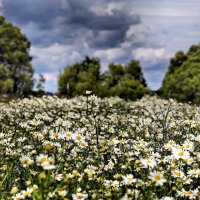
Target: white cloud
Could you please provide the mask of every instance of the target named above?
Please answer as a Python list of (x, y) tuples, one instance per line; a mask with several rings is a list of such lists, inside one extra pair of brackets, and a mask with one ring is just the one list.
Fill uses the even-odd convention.
[(143, 34), (147, 32), (149, 28), (145, 25), (143, 24), (137, 24), (139, 25), (134, 25), (130, 26), (126, 33), (126, 38), (129, 39), (135, 35), (137, 34), (141, 34), (142, 33)]
[(126, 51), (125, 51), (121, 48), (109, 48), (111, 49), (103, 50), (97, 50), (94, 54), (95, 57), (98, 57), (103, 59), (107, 59), (109, 61), (114, 62), (114, 60), (119, 59), (126, 55)]
[(34, 47), (36, 46), (31, 47), (31, 55), (33, 55), (34, 61), (33, 59), (33, 64), (41, 68), (45, 68), (51, 71), (56, 71), (56, 67), (58, 70), (58, 67), (62, 67), (66, 64), (68, 56), (67, 49), (69, 47), (62, 45), (60, 45), (56, 43), (48, 47)]
[(89, 11), (91, 11), (95, 14), (99, 16), (103, 16), (107, 14), (107, 12), (104, 7), (91, 6), (89, 9), (91, 10)]
[(135, 48), (135, 44), (140, 44), (145, 45), (147, 44), (148, 34), (149, 36), (150, 27), (147, 26), (143, 24), (137, 24), (139, 25), (134, 25), (130, 26), (126, 33), (125, 41), (119, 45), (123, 48), (127, 48), (131, 47), (131, 46)]
[(98, 50), (94, 52), (94, 56), (96, 57), (103, 58), (107, 58), (107, 50)]
[(169, 55), (164, 48), (139, 48), (137, 49), (132, 51), (132, 56), (133, 54), (134, 58), (143, 62), (149, 66), (151, 66), (157, 64), (161, 61), (166, 60), (164, 59), (169, 59)]
[(81, 56), (77, 51), (73, 50), (73, 47), (68, 45), (63, 45), (56, 43), (53, 44), (47, 47), (37, 47), (35, 46), (31, 47), (31, 54), (33, 57), (33, 65), (38, 66), (38, 70), (40, 70), (40, 68), (45, 70), (46, 69), (49, 71), (55, 71), (53, 72), (59, 71), (59, 69), (64, 67), (68, 64), (71, 64), (80, 60), (81, 58)]
[(58, 72), (57, 74), (53, 73), (44, 73), (43, 75), (46, 81), (57, 81)]
[(123, 10), (124, 9), (125, 10), (127, 6), (128, 5), (124, 2), (112, 2), (107, 5), (107, 9), (106, 10), (108, 14), (112, 15), (114, 10)]
[(114, 61), (112, 60), (123, 58), (121, 57), (125, 56), (126, 53), (123, 49), (119, 48), (111, 48), (113, 49), (108, 49), (107, 52), (107, 56), (109, 60)]
[(88, 9), (94, 13), (99, 16), (109, 15), (113, 15), (114, 14), (114, 10), (117, 11), (119, 11), (123, 9), (124, 10), (128, 10), (126, 9), (127, 5), (125, 2), (113, 2), (99, 6), (95, 5), (89, 7), (91, 8)]
[(55, 43), (48, 47), (36, 47), (34, 45), (31, 49), (31, 54), (33, 57), (33, 64), (34, 68), (36, 65), (36, 73), (35, 77), (39, 76), (38, 75), (38, 74), (42, 74), (45, 78), (46, 80), (45, 84), (45, 88), (47, 91), (51, 91), (55, 92), (57, 89), (57, 78), (60, 71), (64, 67), (80, 60), (81, 59), (81, 55), (70, 46), (58, 44), (59, 43)]
[(141, 0), (136, 0), (135, 5), (132, 10), (131, 13), (137, 14), (145, 16), (149, 16), (166, 17), (195, 17), (200, 16), (199, 7), (199, 1), (197, 0), (193, 0), (187, 1), (189, 0), (175, 0), (177, 1), (171, 0), (164, 1), (156, 0), (147, 0), (149, 1)]

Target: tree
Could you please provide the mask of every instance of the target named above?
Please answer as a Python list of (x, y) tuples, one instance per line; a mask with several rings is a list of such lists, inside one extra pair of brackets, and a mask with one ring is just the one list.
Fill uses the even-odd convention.
[(0, 94), (11, 93), (12, 93), (13, 88), (14, 84), (13, 80), (10, 78), (9, 77), (9, 72), (7, 68), (2, 64), (0, 64)]
[(145, 94), (150, 94), (150, 90), (141, 83), (140, 81), (125, 77), (121, 79), (120, 84), (113, 88), (114, 94), (119, 97), (128, 100), (134, 100), (142, 98)]
[(45, 81), (46, 81), (45, 77), (41, 74), (39, 74), (39, 77), (37, 81), (36, 82), (36, 88), (38, 91), (39, 92), (44, 93), (45, 88), (44, 87)]
[(128, 75), (133, 79), (138, 81), (144, 85), (146, 87), (147, 85), (145, 80), (141, 69), (140, 62), (136, 60), (132, 60), (125, 66), (125, 70), (127, 74)]
[(119, 84), (120, 80), (124, 75), (125, 73), (123, 65), (119, 64), (117, 64), (111, 63), (110, 65), (109, 63), (108, 69), (104, 74), (104, 78), (108, 87), (109, 87), (111, 90), (113, 86), (114, 87)]
[(187, 102), (189, 101), (195, 103), (200, 103), (200, 45), (193, 45), (185, 55), (183, 52), (179, 52), (174, 56), (176, 57), (172, 58), (166, 74), (159, 92), (163, 97), (168, 98), (174, 98), (180, 101)]
[[(0, 71), (1, 74), (0, 79), (0, 88), (5, 88), (0, 92), (8, 94), (9, 93), (23, 95), (29, 94), (31, 92), (33, 85), (33, 78), (32, 80), (34, 70), (33, 69), (31, 63), (32, 58), (29, 55), (30, 43), (26, 37), (26, 36), (22, 34), (19, 28), (12, 25), (12, 24), (5, 21), (4, 17), (0, 17), (0, 63), (2, 68), (4, 72)], [(6, 73), (5, 77), (3, 73)]]
[(84, 95), (86, 90), (91, 90), (95, 94), (99, 94), (101, 84), (100, 83), (101, 78), (100, 73), (100, 61), (96, 58), (90, 58), (86, 56), (85, 59), (80, 62), (76, 63), (73, 65), (66, 67), (64, 71), (59, 77), (58, 81), (59, 93), (65, 95), (69, 97), (73, 97), (77, 95)]
[(141, 97), (146, 94), (150, 94), (150, 90), (147, 88), (145, 80), (143, 76), (141, 68), (139, 62), (133, 60), (126, 66), (119, 64), (110, 63), (108, 67), (108, 70), (101, 74), (99, 69), (101, 68), (99, 59), (86, 57), (83, 61), (74, 64), (65, 68), (64, 72), (59, 76), (58, 83), (59, 89), (59, 93), (63, 95), (67, 95), (68, 97), (72, 97), (85, 94), (85, 90), (91, 90), (95, 94), (101, 97), (118, 96), (125, 99), (135, 100)]
[(143, 75), (139, 61), (133, 60), (126, 65), (119, 64), (115, 64), (113, 63), (109, 65), (108, 70), (104, 73), (104, 77), (105, 87), (107, 91), (109, 89), (110, 92), (109, 96), (118, 96), (122, 98), (131, 100), (135, 100), (140, 98), (146, 94), (150, 94), (150, 90), (147, 87), (146, 82), (143, 76)]
[(179, 67), (187, 60), (187, 55), (182, 51), (180, 51), (176, 53), (175, 57), (171, 58), (169, 67), (168, 68), (168, 73), (172, 73)]

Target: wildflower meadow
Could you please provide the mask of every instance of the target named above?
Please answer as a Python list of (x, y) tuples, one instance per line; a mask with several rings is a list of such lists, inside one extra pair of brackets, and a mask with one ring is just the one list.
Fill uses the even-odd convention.
[(98, 200), (163, 200), (200, 199), (200, 107), (194, 105), (179, 103), (171, 99), (167, 100), (147, 96), (135, 102), (121, 100), (117, 97), (101, 99), (87, 92), (85, 97), (81, 96), (71, 99), (59, 98), (55, 96), (46, 96), (39, 98), (32, 97), (0, 104), (0, 199), (10, 199), (19, 200), (23, 199), (44, 200), (83, 200), (87, 199)]

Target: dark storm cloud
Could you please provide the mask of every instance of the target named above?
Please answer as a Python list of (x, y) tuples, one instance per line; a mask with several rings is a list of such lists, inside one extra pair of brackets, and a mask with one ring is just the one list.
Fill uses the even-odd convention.
[(126, 29), (132, 24), (138, 23), (140, 18), (136, 17), (134, 18), (124, 12), (120, 11), (113, 11), (113, 15), (106, 14), (102, 16), (100, 16), (89, 10), (89, 8), (84, 5), (82, 5), (77, 1), (72, 0), (68, 0), (70, 9), (70, 14), (68, 14), (67, 21), (72, 24), (75, 25), (83, 26), (89, 29), (96, 30), (115, 30)]
[(117, 45), (115, 44), (119, 44), (124, 41), (124, 39), (126, 32), (125, 30), (114, 30), (110, 31), (93, 31), (93, 32), (95, 39), (90, 41), (89, 40), (89, 45), (92, 46), (98, 46), (99, 48), (114, 47)]
[[(90, 9), (92, 5), (99, 7), (105, 6), (106, 5), (105, 1), (91, 1), (87, 0), (83, 1), (77, 0), (47, 0), (49, 1), (41, 0), (4, 0), (3, 5), (3, 12), (9, 22), (10, 21), (18, 25), (27, 28), (30, 23), (35, 24), (35, 29), (38, 29), (36, 35), (30, 34), (31, 39), (35, 44), (48, 45), (55, 41), (64, 44), (69, 44), (70, 42), (87, 40), (88, 43), (94, 48), (101, 48), (118, 46), (124, 39), (126, 32), (131, 25), (140, 23), (139, 17), (131, 15), (123, 11), (117, 10), (113, 10), (111, 14), (106, 13), (102, 15), (99, 15)], [(26, 33), (29, 30), (25, 30)]]
[(20, 25), (25, 25), (29, 23), (30, 22), (32, 22), (38, 25), (42, 28), (47, 28), (51, 26), (51, 22), (59, 15), (60, 9), (60, 1), (50, 0), (46, 1), (34, 0), (35, 1), (27, 0), (14, 0), (16, 1), (10, 0), (4, 0), (3, 3), (3, 12), (7, 19)]

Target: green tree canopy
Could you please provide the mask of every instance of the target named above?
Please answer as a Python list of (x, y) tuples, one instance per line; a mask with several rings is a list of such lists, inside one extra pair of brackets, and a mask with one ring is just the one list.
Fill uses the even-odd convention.
[(0, 72), (0, 93), (10, 93), (24, 95), (29, 94), (32, 89), (33, 85), (33, 78), (32, 80), (33, 73), (33, 69), (31, 63), (32, 58), (29, 55), (30, 43), (26, 37), (26, 36), (22, 34), (19, 28), (12, 25), (12, 24), (5, 21), (4, 17), (0, 17), (0, 63), (1, 67)]
[(113, 91), (114, 95), (119, 96), (121, 98), (128, 100), (134, 100), (142, 98), (145, 94), (150, 94), (150, 90), (141, 83), (140, 81), (125, 77), (124, 77), (120, 80), (120, 84), (119, 84), (113, 88)]
[(125, 70), (127, 74), (128, 75), (133, 79), (140, 82), (141, 83), (145, 86), (147, 86), (145, 79), (142, 72), (140, 62), (136, 60), (132, 60), (125, 66)]
[(134, 100), (140, 98), (145, 94), (149, 94), (150, 90), (146, 87), (146, 83), (142, 73), (140, 65), (138, 61), (131, 61), (128, 65), (116, 64), (112, 63), (108, 65), (108, 70), (102, 74), (100, 73), (101, 69), (100, 63), (99, 59), (86, 57), (83, 61), (74, 64), (65, 68), (64, 72), (59, 76), (58, 83), (59, 89), (59, 93), (63, 95), (67, 95), (69, 97), (73, 97), (77, 95), (84, 95), (86, 90), (91, 90), (95, 94), (101, 97), (118, 96), (125, 99), (129, 99)]
[(100, 63), (98, 59), (96, 58), (92, 58), (86, 57), (83, 61), (76, 63), (73, 65), (66, 67), (63, 73), (59, 75), (58, 83), (59, 93), (67, 95), (69, 97), (73, 97), (77, 95), (84, 95), (86, 90), (90, 90), (94, 92), (93, 93), (97, 94), (100, 86), (100, 77), (101, 79), (100, 72)]
[(194, 103), (200, 103), (200, 45), (193, 45), (189, 50), (187, 53), (179, 52), (172, 58), (167, 72), (165, 76), (161, 87), (159, 91), (159, 92), (163, 97), (168, 98), (174, 98), (180, 101), (184, 101), (185, 102), (190, 101)]
[(143, 75), (139, 61), (135, 60), (131, 60), (127, 65), (117, 64), (112, 63), (108, 66), (108, 70), (104, 73), (104, 80), (105, 84), (104, 86), (108, 92), (108, 89), (111, 96), (118, 96), (125, 99), (135, 100), (139, 98), (140, 98), (146, 94), (150, 94), (150, 90), (147, 87), (146, 82)]
[(111, 63), (110, 65), (109, 63), (108, 70), (104, 73), (103, 77), (104, 75), (104, 80), (105, 80), (108, 87), (111, 88), (119, 84), (120, 79), (124, 76), (125, 72), (123, 65), (119, 64), (117, 64)]

